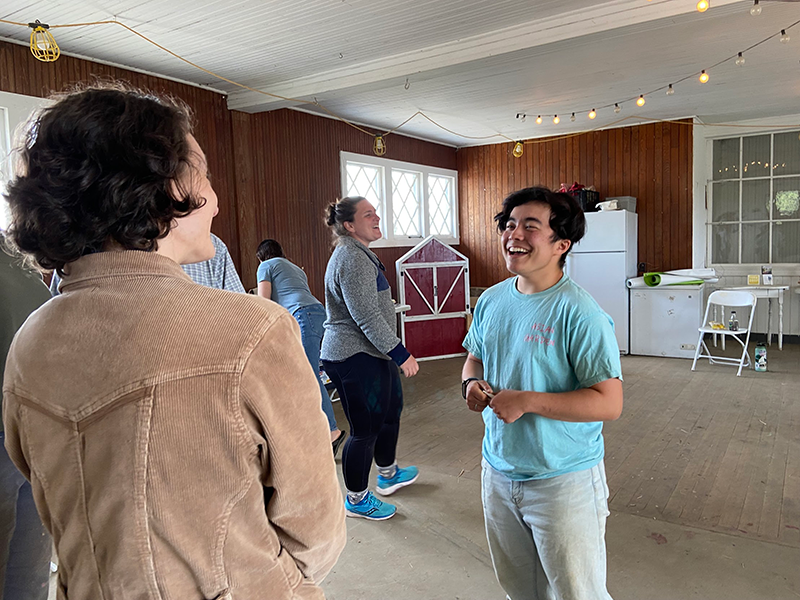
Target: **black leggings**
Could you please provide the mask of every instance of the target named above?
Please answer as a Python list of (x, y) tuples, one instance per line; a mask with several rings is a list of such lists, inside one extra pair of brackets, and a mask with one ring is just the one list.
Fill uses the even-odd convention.
[(402, 386), (398, 368), (392, 361), (383, 360), (363, 353), (359, 353), (341, 362), (322, 361), (325, 370), (338, 391), (344, 411), (351, 428), (351, 435), (344, 445), (342, 462), (345, 485), (350, 492), (358, 492), (367, 489), (371, 465), (373, 458), (378, 466), (391, 466), (394, 462), (403, 402)]

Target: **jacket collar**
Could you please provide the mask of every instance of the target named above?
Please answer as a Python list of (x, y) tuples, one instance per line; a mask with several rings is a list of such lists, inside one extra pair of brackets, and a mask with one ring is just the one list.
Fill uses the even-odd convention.
[(362, 250), (380, 270), (385, 271), (385, 267), (375, 253), (362, 243), (349, 235), (347, 236), (340, 236), (338, 243), (341, 245), (357, 249)]
[(178, 264), (171, 259), (154, 252), (131, 250), (124, 251), (107, 251), (86, 255), (66, 265), (61, 289), (64, 290), (82, 283), (99, 279), (118, 278), (123, 276), (140, 275), (175, 277), (191, 281)]

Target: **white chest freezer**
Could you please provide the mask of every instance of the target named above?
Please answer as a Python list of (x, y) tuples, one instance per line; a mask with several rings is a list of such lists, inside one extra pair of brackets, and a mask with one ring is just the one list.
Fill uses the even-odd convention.
[(704, 312), (702, 284), (689, 286), (663, 286), (652, 288), (631, 288), (630, 327), (631, 354), (692, 359), (695, 352), (699, 328)]

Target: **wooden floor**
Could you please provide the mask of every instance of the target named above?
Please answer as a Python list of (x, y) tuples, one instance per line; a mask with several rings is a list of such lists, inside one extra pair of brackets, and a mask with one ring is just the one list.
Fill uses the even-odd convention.
[[(604, 427), (611, 510), (792, 546), (800, 548), (800, 345), (787, 344), (782, 352), (769, 346), (769, 373), (747, 370), (737, 379), (734, 368), (700, 363), (693, 374), (690, 360), (623, 357), (625, 405), (621, 419)], [(422, 363), (419, 376), (404, 382), (406, 401), (398, 450), (398, 462), (477, 480), (480, 475), (480, 454), (483, 426), (480, 416), (467, 410), (460, 396), (460, 358)]]

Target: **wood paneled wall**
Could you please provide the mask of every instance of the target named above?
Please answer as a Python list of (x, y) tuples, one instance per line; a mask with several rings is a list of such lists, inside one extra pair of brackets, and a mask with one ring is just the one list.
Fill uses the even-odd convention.
[(55, 63), (43, 63), (33, 57), (28, 47), (0, 41), (0, 90), (30, 96), (45, 97), (54, 92), (62, 91), (80, 82), (91, 82), (98, 79), (112, 79), (125, 81), (135, 86), (155, 92), (173, 95), (183, 100), (195, 111), (195, 135), (207, 156), (215, 190), (219, 198), (220, 212), (214, 220), (212, 229), (228, 245), (234, 260), (238, 260), (239, 254), (231, 129), (231, 113), (227, 108), (225, 97), (215, 92), (139, 73), (62, 55)]
[(526, 145), (523, 156), (517, 160), (511, 154), (513, 143), (464, 148), (458, 152), (461, 251), (471, 259), (471, 285), (489, 286), (508, 277), (500, 252), (499, 239), (493, 224), (493, 216), (499, 211), (504, 197), (514, 190), (540, 184), (557, 190), (562, 182), (569, 186), (574, 182), (595, 186), (601, 197), (636, 196), (639, 219), (639, 262), (644, 262), (648, 271), (691, 267), (692, 229), (692, 126), (687, 122), (657, 123), (588, 133), (565, 139), (542, 140)]
[[(263, 238), (275, 238), (281, 243), (288, 258), (305, 269), (313, 293), (320, 299), (324, 294), (324, 272), (331, 250), (331, 235), (323, 220), (326, 206), (341, 195), (340, 150), (372, 155), (372, 138), (338, 121), (301, 112), (285, 109), (272, 112), (252, 114), (233, 112), (233, 128), (239, 232), (242, 251), (242, 278), (246, 286), (253, 285), (258, 262), (254, 255), (258, 244)], [(387, 137), (387, 158), (451, 169), (456, 169), (456, 149), (397, 135)], [(395, 288), (394, 261), (406, 252), (408, 248), (388, 248), (375, 251), (386, 266), (389, 283)]]

